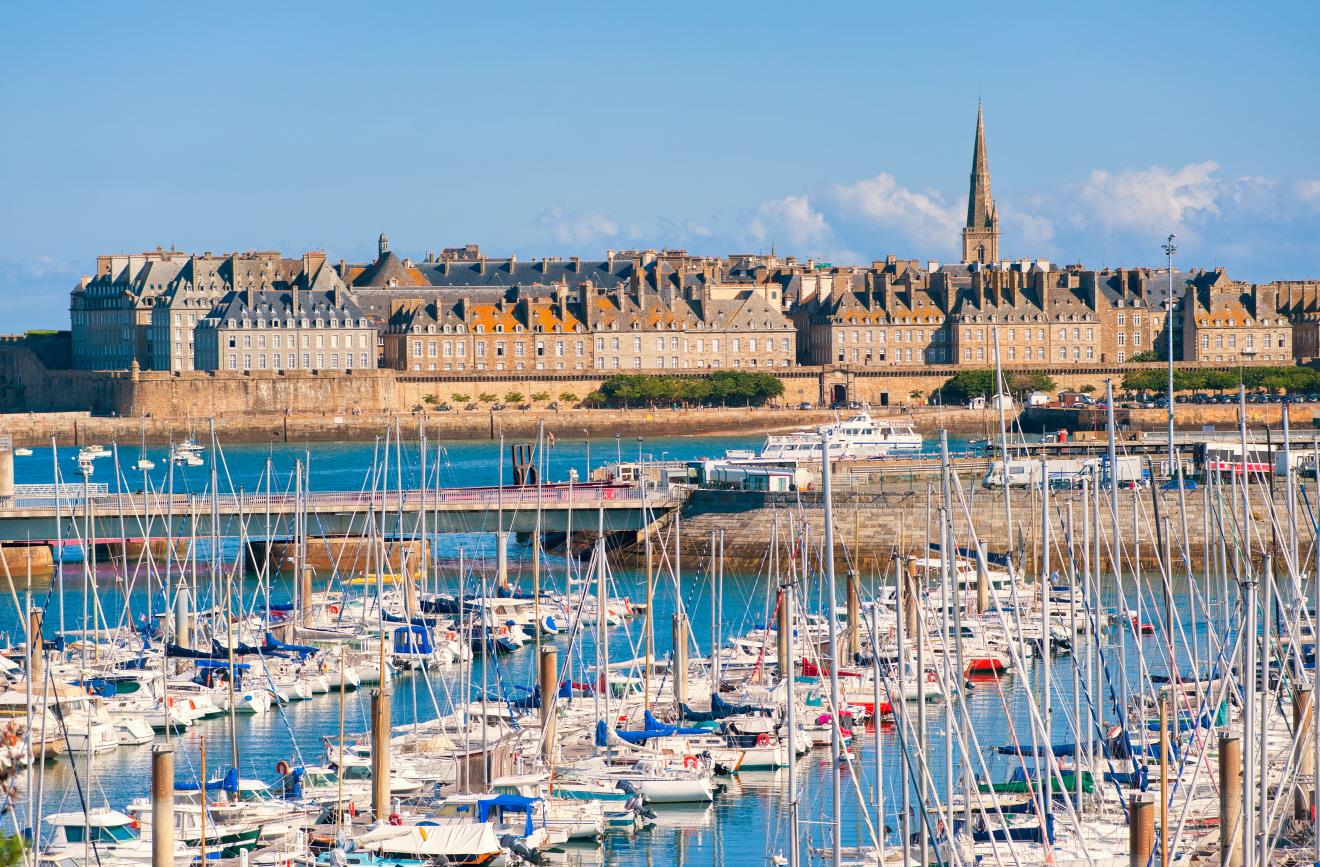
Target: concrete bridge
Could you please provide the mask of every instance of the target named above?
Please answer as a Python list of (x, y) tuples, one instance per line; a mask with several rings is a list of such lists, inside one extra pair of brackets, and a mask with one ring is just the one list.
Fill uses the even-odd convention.
[(536, 529), (538, 509), (542, 533), (592, 532), (603, 526), (604, 532), (636, 531), (682, 504), (682, 494), (611, 484), (554, 484), (538, 487), (482, 487), (380, 492), (310, 492), (303, 495), (227, 494), (212, 498), (209, 494), (167, 495), (112, 492), (98, 486), (84, 497), (82, 486), (16, 486), (11, 496), (0, 496), (0, 542), (34, 544), (77, 541), (86, 535), (96, 542), (212, 536), (268, 541), (292, 538), (299, 523), (308, 536), (382, 536), (393, 539), (414, 537), (425, 523), (426, 533), (508, 532), (529, 533)]

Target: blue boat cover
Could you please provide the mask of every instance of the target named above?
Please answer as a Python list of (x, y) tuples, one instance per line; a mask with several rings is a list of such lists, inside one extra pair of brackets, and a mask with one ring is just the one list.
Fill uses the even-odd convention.
[[(238, 790), (239, 777), (237, 769), (231, 767), (222, 779), (209, 781), (204, 785), (207, 791), (223, 791), (232, 793)], [(183, 792), (198, 791), (198, 786), (194, 783), (175, 783), (175, 790)]]
[(534, 831), (532, 817), (533, 807), (542, 799), (532, 798), (511, 794), (501, 794), (490, 798), (482, 799), (477, 802), (478, 812), (478, 821), (483, 822), (489, 821), (492, 812), (496, 809), (503, 811), (526, 812), (526, 820), (524, 836), (530, 836)]

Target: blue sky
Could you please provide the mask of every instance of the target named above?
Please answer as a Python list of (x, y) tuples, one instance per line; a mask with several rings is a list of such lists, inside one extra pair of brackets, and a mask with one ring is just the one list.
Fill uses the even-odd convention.
[(22, 3), (8, 8), (0, 67), (0, 331), (67, 325), (67, 291), (99, 254), (173, 245), (185, 250), (326, 249), (332, 259), (368, 260), (382, 228), (404, 255), (474, 242), (493, 254), (595, 256), (610, 248), (666, 245), (709, 254), (768, 249), (838, 261), (868, 261), (886, 254), (946, 260), (957, 254), (978, 94), (985, 100), (993, 188), (1002, 214), (1001, 254), (1098, 265), (1157, 265), (1164, 234), (1179, 233), (1184, 266), (1224, 266), (1243, 279), (1320, 276), (1320, 64), (1315, 54), (1320, 8), (1314, 4), (878, 4), (665, 3), (484, 4), (291, 2), (225, 4)]

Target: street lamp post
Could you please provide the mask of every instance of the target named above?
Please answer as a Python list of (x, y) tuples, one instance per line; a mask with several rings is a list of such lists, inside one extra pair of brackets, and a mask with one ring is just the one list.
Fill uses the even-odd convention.
[(1173, 280), (1173, 258), (1177, 251), (1175, 243), (1176, 234), (1170, 234), (1163, 246), (1167, 261), (1168, 273), (1168, 292), (1166, 302), (1166, 316), (1165, 325), (1167, 332), (1168, 379), (1167, 408), (1168, 443), (1168, 473), (1170, 478), (1174, 478), (1175, 470), (1174, 445), (1175, 411), (1174, 400), (1173, 329), (1174, 305)]

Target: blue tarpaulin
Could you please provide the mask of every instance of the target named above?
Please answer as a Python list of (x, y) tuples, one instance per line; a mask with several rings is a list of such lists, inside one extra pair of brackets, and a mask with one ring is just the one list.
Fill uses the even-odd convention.
[(268, 652), (285, 652), (296, 653), (305, 656), (313, 654), (317, 652), (316, 648), (308, 646), (292, 644), (283, 642), (274, 637), (270, 632), (266, 632), (265, 637), (265, 645), (264, 649)]
[(478, 822), (488, 822), (493, 810), (521, 812), (526, 813), (526, 820), (524, 836), (530, 836), (533, 832), (532, 812), (534, 807), (542, 799), (510, 794), (501, 794), (490, 798), (482, 799), (477, 802), (478, 812)]
[[(239, 778), (237, 769), (230, 768), (222, 779), (208, 781), (205, 787), (208, 792), (218, 791), (222, 790), (230, 793), (238, 791)], [(198, 791), (197, 783), (175, 783), (175, 791), (187, 792)]]

